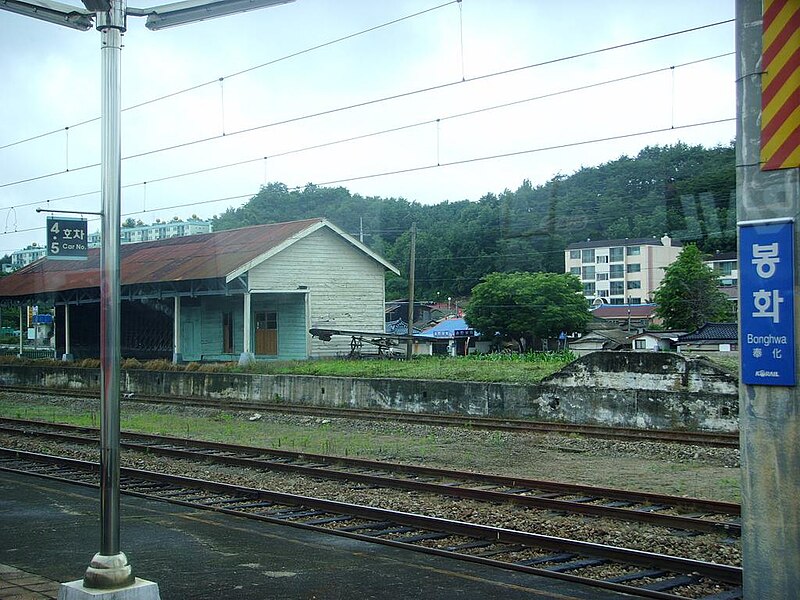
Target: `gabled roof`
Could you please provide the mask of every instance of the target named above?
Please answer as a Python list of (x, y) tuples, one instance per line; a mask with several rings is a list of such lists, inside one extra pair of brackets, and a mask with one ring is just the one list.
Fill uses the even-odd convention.
[(678, 338), (678, 344), (694, 342), (738, 342), (738, 328), (736, 323), (716, 323), (710, 322), (703, 325), (695, 331), (689, 334), (683, 335)]
[[(148, 284), (225, 278), (228, 282), (299, 240), (326, 226), (391, 271), (399, 273), (397, 269), (365, 246), (324, 219), (313, 219), (254, 226), (205, 234), (170, 238), (156, 241), (120, 245), (121, 285)], [(88, 259), (62, 261), (42, 259), (0, 279), (0, 297), (27, 296), (87, 288), (97, 288), (100, 284), (100, 248), (88, 250)]]

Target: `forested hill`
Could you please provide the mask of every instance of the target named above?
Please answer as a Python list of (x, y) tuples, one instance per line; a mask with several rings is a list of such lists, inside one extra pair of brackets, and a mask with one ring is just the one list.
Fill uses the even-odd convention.
[[(734, 145), (711, 148), (679, 144), (665, 147), (646, 147), (635, 157), (623, 157), (596, 167), (583, 168), (569, 176), (560, 175), (538, 187), (525, 180), (515, 191), (507, 190), (498, 195), (489, 192), (478, 201), (446, 201), (428, 206), (404, 199), (354, 196), (345, 188), (322, 188), (309, 184), (305, 189), (289, 191), (282, 183), (269, 184), (241, 208), (231, 209), (214, 218), (214, 230), (323, 216), (357, 238), (363, 222), (364, 242), (399, 267), (405, 278), (409, 259), (411, 222), (416, 222), (416, 297), (430, 299), (466, 296), (483, 275), (496, 271), (544, 271), (563, 272), (563, 250), (568, 243), (585, 240), (669, 235), (683, 242), (694, 241), (705, 252), (726, 251), (735, 249), (735, 174)], [(405, 279), (393, 277), (387, 283), (387, 298), (402, 297), (406, 292)]]

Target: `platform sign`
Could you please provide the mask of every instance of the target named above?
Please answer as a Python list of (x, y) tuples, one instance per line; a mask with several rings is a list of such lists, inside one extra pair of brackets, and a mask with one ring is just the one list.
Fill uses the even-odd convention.
[(47, 258), (59, 260), (86, 260), (88, 252), (87, 220), (83, 218), (59, 217), (47, 217)]
[(793, 386), (796, 382), (795, 363), (794, 304), (794, 222), (782, 221), (748, 222), (739, 224), (739, 266), (742, 382), (749, 385)]

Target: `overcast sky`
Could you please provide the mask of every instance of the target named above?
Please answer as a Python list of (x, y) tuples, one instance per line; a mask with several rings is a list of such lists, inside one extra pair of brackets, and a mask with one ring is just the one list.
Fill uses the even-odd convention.
[[(733, 19), (734, 0), (568, 0), (558, 3), (530, 0), (392, 0), (298, 0), (293, 3), (155, 32), (144, 29), (144, 18), (129, 17), (122, 55), (123, 109), (199, 86), (195, 89), (122, 112), (122, 214), (149, 223), (193, 214), (205, 219), (246, 202), (266, 182), (280, 181), (290, 187), (335, 182), (360, 195), (404, 198), (423, 203), (479, 199), (483, 195), (516, 188), (527, 178), (536, 186), (555, 176), (639, 152), (646, 145), (682, 142), (711, 146), (730, 143), (735, 135), (735, 122), (685, 127), (735, 117), (734, 24), (730, 23), (545, 65), (540, 63)], [(44, 239), (44, 214), (35, 213), (36, 206), (99, 212), (100, 168), (100, 150), (100, 85), (100, 32), (77, 31), (0, 10), (0, 234), (0, 255)], [(258, 68), (251, 68), (423, 11), (417, 16)], [(312, 150), (293, 151), (401, 127), (405, 129)], [(658, 70), (652, 74), (569, 93), (551, 94)], [(309, 118), (303, 117), (398, 95), (404, 96)], [(459, 114), (530, 99), (534, 100), (466, 116)], [(586, 144), (578, 143), (623, 136), (627, 138)], [(155, 3), (133, 1), (130, 6), (145, 7)], [(56, 173), (24, 184), (15, 182)]]

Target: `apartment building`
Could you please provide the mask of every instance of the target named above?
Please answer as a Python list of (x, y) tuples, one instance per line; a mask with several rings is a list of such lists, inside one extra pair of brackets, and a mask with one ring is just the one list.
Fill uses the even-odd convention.
[(664, 277), (664, 269), (676, 259), (683, 247), (666, 235), (660, 238), (652, 238), (603, 240), (579, 242), (568, 245), (565, 251), (565, 271), (579, 277), (583, 285), (584, 296), (593, 304), (640, 304), (649, 302)]
[(703, 262), (720, 275), (720, 287), (738, 286), (738, 258), (736, 252), (726, 252), (720, 253), (718, 252), (708, 257)]
[(10, 268), (4, 270), (8, 272), (21, 268), (45, 256), (46, 254), (46, 248), (43, 246), (38, 246), (36, 243), (23, 249), (17, 250), (11, 253), (11, 261)]
[[(168, 238), (207, 233), (212, 232), (212, 225), (210, 221), (203, 221), (191, 219), (186, 221), (175, 221), (155, 223), (148, 225), (140, 225), (133, 227), (122, 227), (120, 231), (120, 243), (125, 244), (159, 240)], [(99, 231), (88, 235), (88, 247), (99, 247), (101, 240)]]

